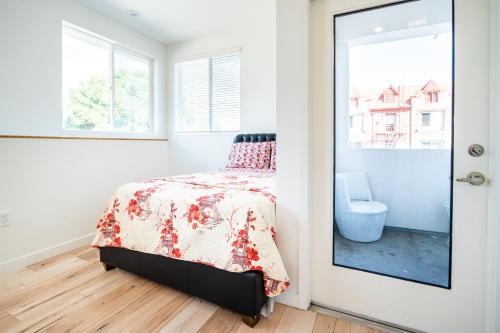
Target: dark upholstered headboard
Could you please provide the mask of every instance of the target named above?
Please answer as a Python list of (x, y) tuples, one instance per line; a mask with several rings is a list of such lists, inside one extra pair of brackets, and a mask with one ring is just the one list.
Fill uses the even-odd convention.
[(233, 143), (246, 142), (259, 142), (276, 141), (276, 134), (272, 133), (262, 133), (260, 134), (239, 134), (234, 138)]

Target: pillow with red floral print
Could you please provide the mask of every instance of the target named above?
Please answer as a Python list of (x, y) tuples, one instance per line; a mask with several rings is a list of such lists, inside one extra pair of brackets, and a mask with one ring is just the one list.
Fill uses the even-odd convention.
[(228, 159), (229, 159), (229, 163), (225, 166), (228, 168), (245, 168), (264, 169), (268, 169), (270, 164), (270, 155), (271, 149), (270, 142), (243, 142), (239, 143), (233, 143)]
[(271, 144), (271, 152), (270, 165), (270, 169), (275, 170), (276, 170), (276, 141), (272, 141)]

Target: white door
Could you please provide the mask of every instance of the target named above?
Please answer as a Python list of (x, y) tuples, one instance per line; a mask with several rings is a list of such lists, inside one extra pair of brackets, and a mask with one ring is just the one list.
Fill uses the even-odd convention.
[[(429, 332), (483, 332), (485, 328), (487, 183), (477, 186), (455, 180), (475, 171), (488, 176), (488, 0), (423, 0), (399, 2), (360, 0), (323, 0), (312, 2), (311, 25), (313, 159), (312, 166), (312, 302), (320, 305), (413, 329)], [(486, 150), (479, 157), (480, 149), (468, 151), (471, 144), (479, 144)]]

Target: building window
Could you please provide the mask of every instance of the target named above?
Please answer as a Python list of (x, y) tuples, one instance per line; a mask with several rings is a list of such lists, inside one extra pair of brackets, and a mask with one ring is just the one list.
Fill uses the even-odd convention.
[(437, 140), (425, 140), (421, 141), (422, 148), (427, 149), (442, 149), (443, 145), (443, 141)]
[(425, 92), (425, 101), (427, 104), (432, 103), (437, 103), (438, 101), (438, 93), (437, 91), (433, 91), (431, 92)]
[(220, 56), (198, 59), (175, 64), (175, 75), (177, 128), (178, 132), (236, 131), (240, 130), (240, 53), (232, 53)]
[(64, 23), (62, 30), (62, 62), (63, 84), (63, 126), (64, 130), (97, 131), (111, 131), (137, 133), (146, 133), (152, 131), (153, 89), (153, 59), (130, 49), (121, 46), (104, 38), (84, 31)]
[(427, 112), (428, 113), (422, 113), (422, 127), (429, 127), (431, 124), (431, 113)]
[(390, 92), (385, 92), (387, 93), (384, 93), (383, 97), (383, 101), (386, 103), (394, 103), (395, 101), (395, 96), (394, 94)]
[(444, 115), (442, 111), (435, 111), (433, 112), (423, 112), (421, 115), (421, 125), (422, 127), (426, 127), (434, 129), (443, 129), (443, 124), (444, 120), (443, 117)]
[(384, 118), (385, 118), (386, 131), (392, 132), (395, 130), (396, 120), (396, 114), (394, 113), (386, 113)]

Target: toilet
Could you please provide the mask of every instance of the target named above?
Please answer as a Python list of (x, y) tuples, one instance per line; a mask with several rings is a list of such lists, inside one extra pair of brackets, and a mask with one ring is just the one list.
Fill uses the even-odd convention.
[(372, 242), (381, 238), (382, 233), (385, 223), (387, 211), (387, 206), (381, 202), (373, 201), (368, 179), (366, 174), (362, 172), (352, 172), (348, 173), (337, 173), (335, 177), (335, 218), (340, 234), (347, 239), (360, 242)]

